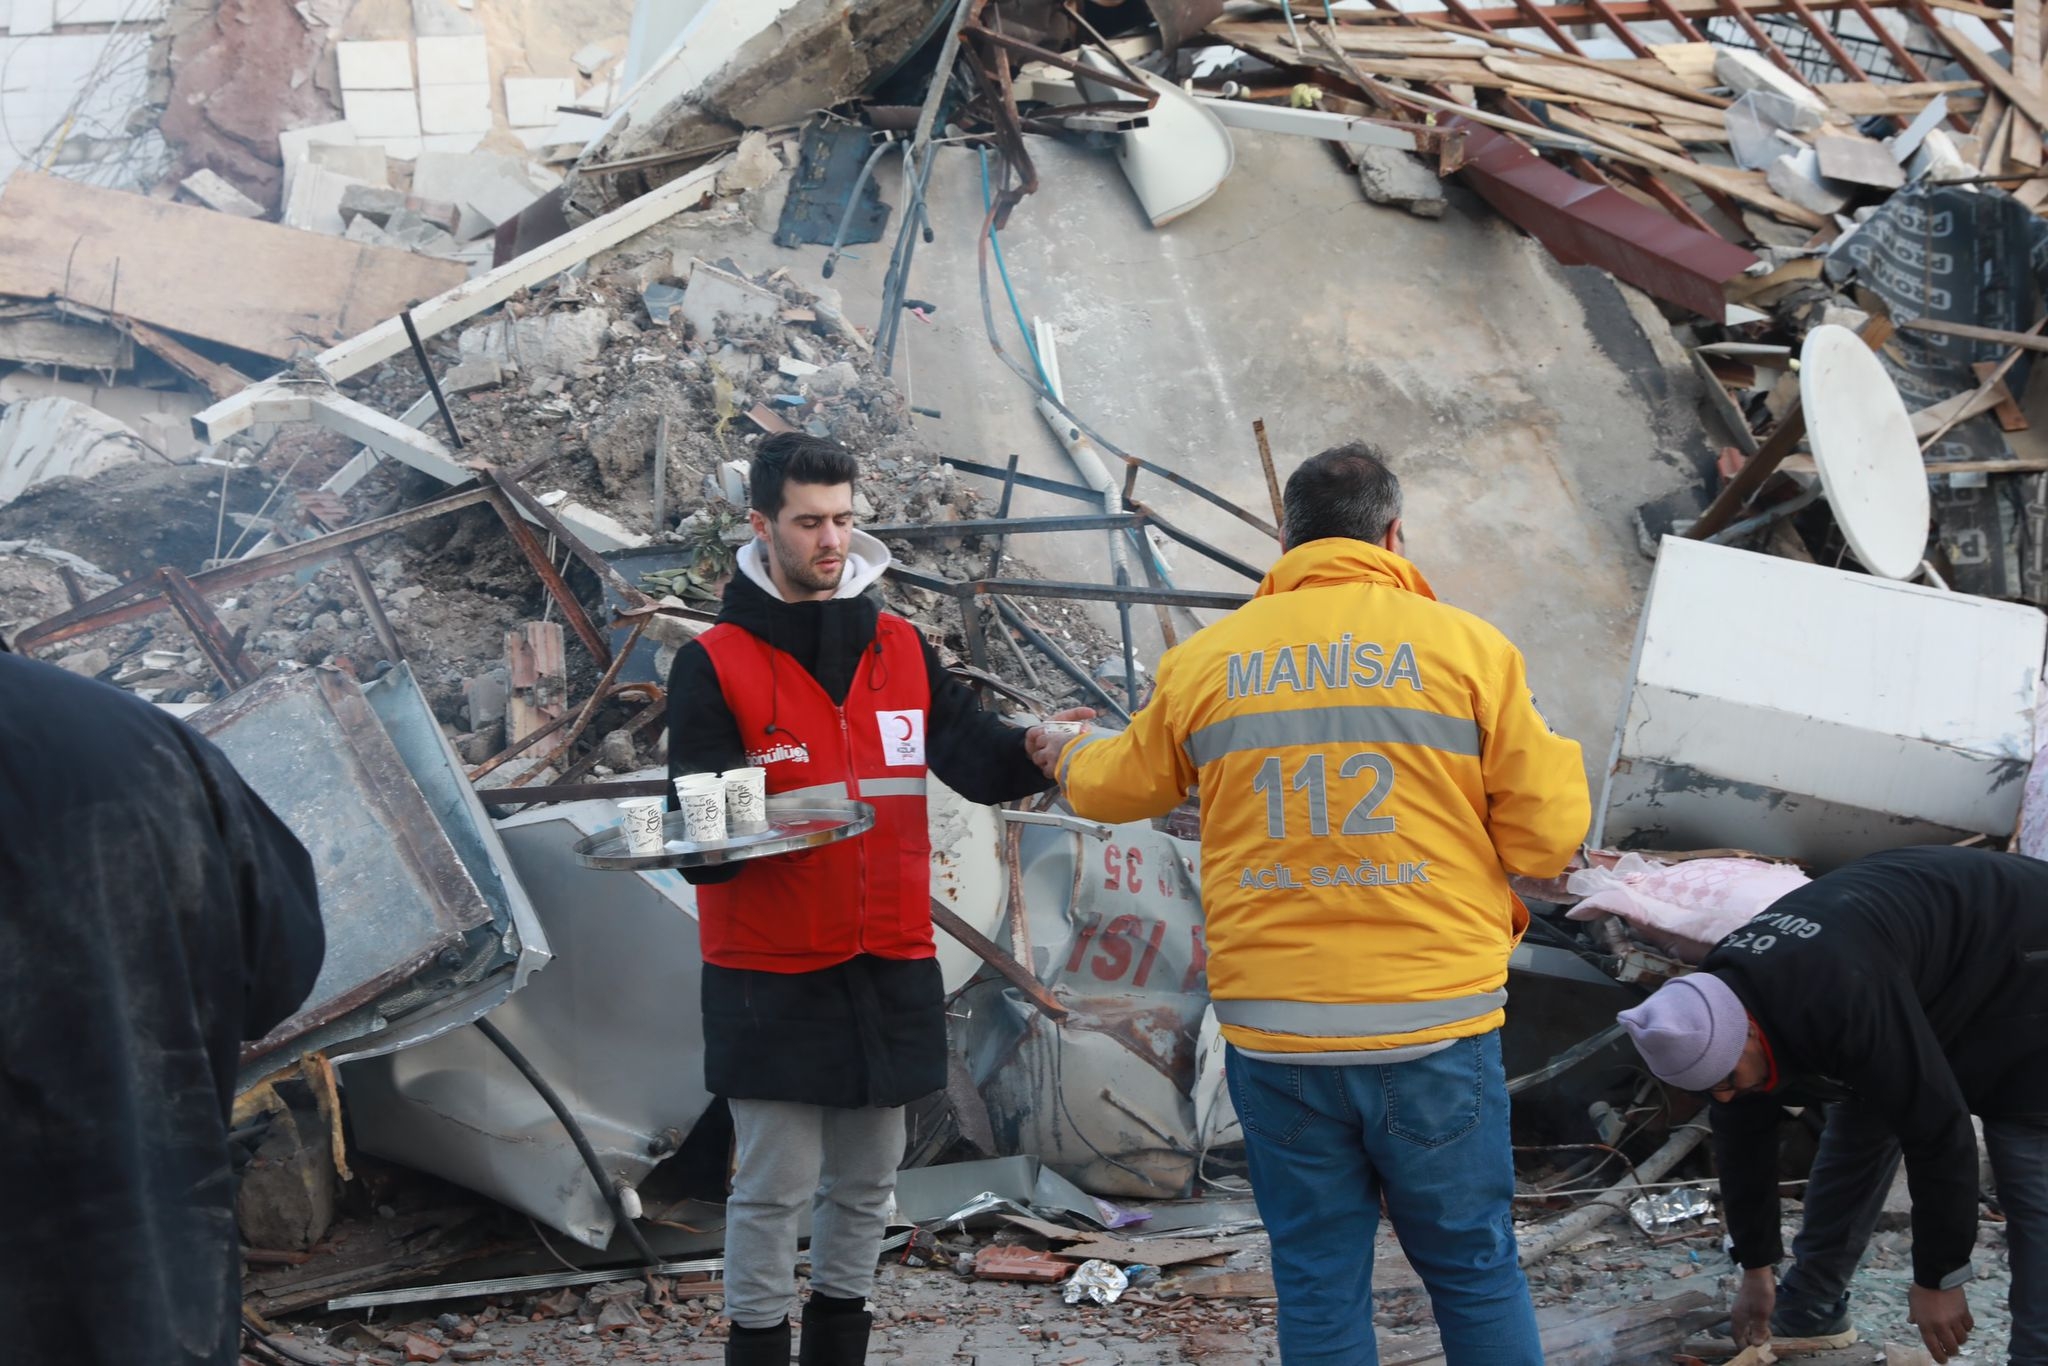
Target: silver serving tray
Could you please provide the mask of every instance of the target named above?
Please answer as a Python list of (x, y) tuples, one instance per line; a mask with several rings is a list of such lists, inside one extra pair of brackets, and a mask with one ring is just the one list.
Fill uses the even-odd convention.
[(822, 798), (769, 798), (766, 804), (769, 828), (765, 831), (714, 842), (688, 841), (683, 812), (670, 812), (664, 816), (664, 852), (639, 856), (627, 853), (625, 839), (617, 825), (577, 842), (571, 850), (583, 866), (607, 870), (640, 871), (715, 866), (791, 853), (856, 837), (873, 828), (875, 809), (865, 802)]

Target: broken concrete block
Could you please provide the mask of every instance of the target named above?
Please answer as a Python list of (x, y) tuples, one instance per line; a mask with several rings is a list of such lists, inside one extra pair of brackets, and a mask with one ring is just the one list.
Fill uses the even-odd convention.
[(341, 211), (341, 202), (350, 188), (360, 183), (317, 164), (308, 163), (300, 167), (294, 175), (279, 219), (284, 225), (340, 237), (346, 232), (346, 222)]
[(106, 671), (111, 665), (111, 659), (107, 650), (95, 647), (65, 655), (55, 661), (58, 667), (86, 677), (94, 677)]
[(490, 87), (487, 81), (469, 84), (423, 86), (419, 93), (420, 127), (425, 135), (468, 134), (487, 134), (493, 126)]
[(458, 154), (424, 151), (416, 161), (412, 192), (420, 198), (453, 204), (466, 211), (455, 235), (465, 241), (489, 232), (530, 205), (540, 195), (515, 159), (494, 153)]
[(600, 760), (616, 772), (629, 772), (636, 766), (636, 748), (631, 732), (621, 729), (607, 733), (602, 742)]
[(692, 335), (701, 339), (719, 335), (721, 319), (731, 319), (742, 325), (756, 325), (775, 318), (781, 306), (780, 297), (740, 276), (693, 259), (682, 307), (683, 315)]
[(384, 228), (388, 244), (424, 254), (445, 255), (454, 252), (459, 245), (455, 237), (429, 222), (409, 208), (402, 208), (392, 214)]
[(1447, 203), (1440, 178), (1417, 157), (1396, 149), (1370, 146), (1347, 147), (1346, 152), (1356, 167), (1366, 197), (1373, 203), (1404, 208), (1417, 217), (1441, 218), (1446, 211)]
[(359, 216), (349, 220), (347, 226), (342, 235), (345, 239), (373, 246), (392, 246), (387, 234), (372, 220), (366, 216)]
[(401, 40), (380, 41), (346, 41), (337, 43), (335, 48), (338, 71), (343, 90), (410, 90), (413, 85), (412, 59), (406, 43)]
[(555, 124), (563, 107), (572, 104), (576, 97), (574, 80), (566, 77), (506, 76), (503, 83), (508, 122), (512, 128), (550, 128)]
[(631, 531), (620, 522), (579, 502), (569, 502), (556, 509), (557, 515), (570, 531), (598, 551), (638, 548), (650, 542), (648, 535)]
[(1819, 174), (1817, 154), (1811, 147), (1780, 157), (1766, 170), (1767, 183), (1775, 193), (1812, 212), (1824, 215), (1832, 215), (1848, 205), (1850, 196), (1831, 187)]
[(600, 41), (588, 44), (576, 52), (572, 57), (572, 62), (583, 76), (589, 77), (612, 59), (611, 44)]
[(1797, 106), (1814, 119), (1810, 126), (1817, 128), (1826, 117), (1827, 107), (1820, 97), (1780, 70), (1761, 54), (1741, 49), (1716, 48), (1714, 70), (1716, 80), (1739, 95), (1753, 91), (1764, 91), (1779, 96)]
[(264, 217), (265, 209), (211, 169), (201, 169), (181, 182), (180, 188), (204, 205), (217, 211), (240, 217), (258, 219)]
[(511, 322), (501, 318), (464, 330), (458, 340), (458, 350), (464, 361), (483, 359), (500, 363), (516, 362), (525, 372), (544, 378), (574, 373), (579, 367), (597, 360), (609, 330), (610, 315), (602, 308), (587, 308), (522, 318)]
[(444, 393), (451, 395), (466, 393), (499, 386), (503, 381), (503, 368), (497, 361), (480, 357), (459, 363), (440, 380)]
[(732, 163), (718, 174), (716, 188), (718, 195), (728, 195), (761, 189), (772, 181), (782, 168), (782, 162), (771, 146), (765, 132), (755, 130), (744, 134), (734, 154)]
[(117, 419), (70, 398), (50, 396), (9, 404), (0, 420), (0, 506), (8, 503), (28, 488), (47, 480), (66, 478), (88, 479), (112, 467), (143, 459), (149, 450), (138, 434)]
[[(316, 141), (305, 146), (302, 161), (320, 166), (368, 185), (383, 186), (389, 183), (388, 159), (382, 146), (358, 144), (325, 143)], [(347, 124), (335, 125), (346, 130)]]
[(365, 218), (380, 228), (387, 224), (392, 215), (406, 208), (407, 196), (401, 191), (385, 186), (366, 184), (352, 184), (345, 189), (339, 201), (338, 210), (345, 222), (359, 217)]

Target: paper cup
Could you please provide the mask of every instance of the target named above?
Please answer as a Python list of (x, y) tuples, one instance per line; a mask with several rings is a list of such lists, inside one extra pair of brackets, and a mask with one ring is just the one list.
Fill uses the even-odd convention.
[(661, 797), (626, 797), (617, 802), (622, 816), (621, 829), (625, 838), (628, 853), (633, 856), (648, 856), (660, 854), (664, 848), (663, 825), (666, 803)]
[(723, 785), (728, 826), (733, 834), (754, 834), (766, 831), (769, 827), (766, 812), (765, 769), (758, 767), (746, 767), (725, 771), (720, 775)]
[(696, 843), (718, 842), (727, 839), (726, 810), (723, 786), (693, 787), (680, 792), (680, 802), (685, 822), (687, 838)]
[(718, 773), (708, 771), (680, 775), (673, 780), (673, 785), (679, 800), (692, 790), (700, 790), (723, 791), (723, 781)]

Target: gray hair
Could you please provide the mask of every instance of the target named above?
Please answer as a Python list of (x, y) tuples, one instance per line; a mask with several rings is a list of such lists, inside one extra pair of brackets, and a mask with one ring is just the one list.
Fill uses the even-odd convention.
[(1400, 482), (1388, 467), (1381, 452), (1366, 442), (1353, 442), (1325, 450), (1300, 465), (1288, 478), (1284, 498), (1286, 547), (1291, 549), (1315, 540), (1343, 538), (1379, 543), (1403, 511)]

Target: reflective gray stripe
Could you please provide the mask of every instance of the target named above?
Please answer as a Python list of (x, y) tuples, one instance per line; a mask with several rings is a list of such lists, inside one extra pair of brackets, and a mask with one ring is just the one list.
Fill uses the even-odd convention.
[(1504, 1006), (1507, 996), (1505, 989), (1458, 998), (1402, 1003), (1315, 1003), (1280, 1000), (1215, 1000), (1213, 1004), (1219, 1022), (1269, 1033), (1308, 1037), (1372, 1037), (1403, 1034), (1477, 1018)]
[(847, 800), (848, 796), (847, 786), (843, 783), (827, 783), (802, 788), (771, 792), (767, 795), (772, 800), (809, 799)]
[(1059, 762), (1058, 781), (1064, 786), (1067, 776), (1068, 769), (1074, 758), (1083, 748), (1101, 741), (1113, 738), (1122, 732), (1113, 731), (1093, 730), (1083, 734), (1067, 747)]
[(1335, 743), (1396, 743), (1420, 745), (1457, 754), (1476, 756), (1480, 753), (1480, 733), (1475, 720), (1419, 710), (1362, 704), (1346, 706), (1316, 707), (1238, 716), (1203, 728), (1191, 734), (1183, 747), (1198, 768), (1231, 753), (1296, 745)]
[(862, 798), (881, 797), (925, 796), (927, 792), (927, 780), (923, 778), (896, 778), (892, 779), (866, 779), (860, 781), (859, 794)]
[(1241, 1048), (1237, 1051), (1247, 1058), (1288, 1065), (1340, 1066), (1373, 1065), (1388, 1065), (1418, 1060), (1448, 1048), (1458, 1040), (1446, 1039), (1422, 1044), (1408, 1045), (1385, 1049), (1363, 1049), (1302, 1053), (1267, 1052)]

